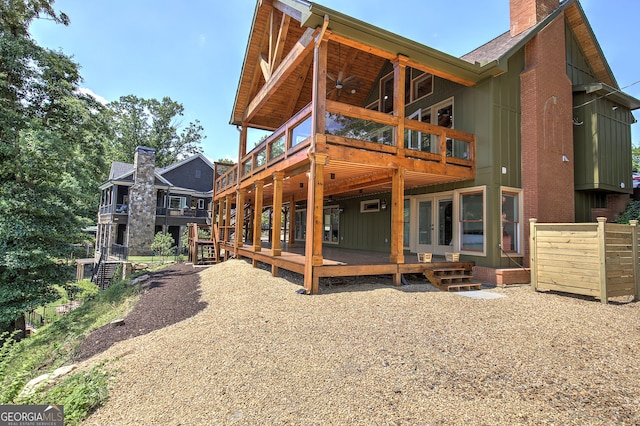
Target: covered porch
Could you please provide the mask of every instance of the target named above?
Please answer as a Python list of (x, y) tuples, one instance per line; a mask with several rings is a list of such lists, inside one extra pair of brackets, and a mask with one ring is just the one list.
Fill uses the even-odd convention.
[[(473, 133), (453, 128), (453, 103), (434, 108), (430, 117), (407, 114), (405, 106), (428, 91), (437, 77), (459, 86), (471, 86), (492, 73), (503, 72), (491, 67), (484, 69), (373, 27), (307, 1), (258, 1), (231, 120), (240, 130), (237, 164), (216, 164), (212, 216), (220, 231), (219, 243), (226, 252), (272, 265), (275, 274), (280, 267), (304, 274), (306, 292), (317, 293), (319, 277), (377, 274), (390, 274), (398, 286), (403, 273), (419, 272), (422, 266), (405, 259), (404, 234), (404, 199), (406, 190), (433, 185), (473, 180), (476, 174), (476, 138)], [(363, 262), (350, 263), (328, 257), (327, 242), (340, 249), (342, 234), (335, 230), (334, 240), (326, 241), (326, 207), (333, 204), (338, 211), (342, 200), (374, 198), (384, 193), (385, 204), (384, 227), (389, 234), (384, 241), (388, 251)], [(268, 206), (270, 210), (271, 246), (266, 250), (262, 244), (262, 212)], [(270, 135), (248, 150), (248, 132), (250, 128), (271, 131)], [(370, 211), (383, 208), (373, 202)]]
[[(475, 262), (465, 261), (447, 261), (444, 256), (433, 256), (431, 263), (419, 262), (416, 255), (406, 256), (404, 263), (390, 262), (388, 254), (380, 252), (324, 246), (322, 254), (323, 263), (315, 268), (316, 278), (388, 275), (392, 277), (392, 283), (396, 285), (401, 282), (401, 275), (406, 274), (423, 274), (427, 271), (436, 268), (458, 268), (470, 273)], [(280, 268), (301, 274), (305, 274), (305, 247), (288, 247), (285, 243), (280, 254), (274, 257), (270, 243), (262, 243), (263, 250), (256, 252), (251, 245), (243, 245), (236, 248), (233, 244), (221, 245), (229, 255), (235, 252), (235, 257), (251, 259), (254, 267), (260, 262), (271, 266), (272, 276), (278, 276)]]

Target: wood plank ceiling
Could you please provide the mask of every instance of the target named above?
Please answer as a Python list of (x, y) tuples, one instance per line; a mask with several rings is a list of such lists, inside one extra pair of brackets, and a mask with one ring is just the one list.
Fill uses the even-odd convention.
[[(262, 6), (258, 8), (240, 80), (235, 109), (232, 118), (232, 123), (241, 125), (245, 112), (286, 56), (295, 48), (307, 29), (300, 26), (299, 22), (271, 6), (271, 0), (263, 0)], [(382, 58), (333, 41), (329, 41), (327, 69), (328, 75), (327, 84), (328, 98), (352, 105), (363, 107), (367, 98), (372, 90), (377, 90), (377, 80), (386, 60)], [(278, 128), (298, 111), (311, 102), (313, 73), (312, 68), (313, 53), (311, 48), (305, 51), (305, 58), (270, 95), (246, 124), (252, 127), (273, 130)], [(343, 81), (347, 80), (346, 87), (336, 90), (336, 81), (341, 74)]]

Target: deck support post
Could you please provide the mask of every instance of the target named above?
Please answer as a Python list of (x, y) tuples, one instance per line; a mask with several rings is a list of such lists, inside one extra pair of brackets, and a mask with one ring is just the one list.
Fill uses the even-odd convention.
[(230, 227), (231, 219), (230, 221), (231, 215), (231, 210), (232, 198), (230, 194), (225, 197), (225, 225), (223, 237), (225, 248), (224, 261), (228, 260), (229, 256), (229, 251), (227, 248), (227, 246), (230, 241), (230, 237), (231, 231)]
[(289, 227), (288, 238), (287, 242), (289, 247), (295, 247), (295, 218), (296, 214), (295, 203), (295, 199), (293, 195), (289, 198)]
[(244, 241), (243, 237), (244, 219), (244, 208), (246, 192), (246, 188), (239, 188), (239, 186), (236, 190), (236, 218), (235, 227), (234, 250), (234, 257), (238, 258), (239, 248), (242, 247)]
[[(224, 203), (225, 199), (221, 197), (218, 201), (218, 205), (217, 214), (218, 214), (217, 219), (218, 230), (219, 232), (223, 230), (224, 222)], [(224, 232), (222, 235), (222, 241), (224, 238)], [(218, 243), (220, 240), (220, 235), (218, 238)]]
[(305, 263), (304, 286), (308, 294), (317, 294), (319, 287), (319, 277), (313, 273), (316, 266), (322, 266), (323, 262), (322, 250), (323, 220), (324, 175), (324, 167), (328, 158), (326, 154), (314, 153), (309, 154), (311, 160), (309, 178), (307, 201), (307, 217), (305, 247)]
[[(272, 241), (271, 256), (281, 256), (281, 242), (282, 234), (281, 236), (282, 220), (282, 197), (284, 172), (280, 171), (273, 174), (273, 192), (272, 215), (272, 235), (271, 239)], [(272, 276), (278, 276), (278, 268), (272, 263)]]
[[(404, 263), (403, 237), (404, 219), (404, 195), (405, 173), (404, 167), (399, 167), (393, 170), (392, 179), (391, 208), (391, 233), (390, 240), (391, 244), (390, 251), (390, 262), (395, 263)], [(394, 285), (400, 285), (400, 274), (396, 274), (394, 281)]]
[[(253, 227), (253, 252), (261, 252), (261, 242), (262, 220), (263, 196), (264, 182), (261, 180), (255, 182), (254, 189), (254, 204)], [(258, 265), (254, 257), (253, 265), (254, 267)]]

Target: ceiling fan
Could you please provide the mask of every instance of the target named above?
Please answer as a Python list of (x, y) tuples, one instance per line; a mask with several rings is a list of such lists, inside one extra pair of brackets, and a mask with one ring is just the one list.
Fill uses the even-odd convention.
[(327, 78), (333, 82), (333, 87), (330, 87), (327, 96), (329, 97), (335, 93), (336, 98), (340, 96), (344, 89), (348, 93), (354, 94), (363, 84), (363, 81), (356, 75), (350, 75), (345, 78), (346, 73), (347, 74), (350, 67), (350, 62), (354, 62), (356, 54), (352, 59), (352, 61), (347, 61), (343, 69), (341, 66), (341, 51), (340, 44), (338, 44), (338, 72), (337, 76), (331, 73), (327, 73)]
[(355, 75), (351, 75), (345, 78), (344, 77), (344, 72), (339, 70), (337, 77), (330, 73), (327, 73), (327, 78), (335, 83), (326, 95), (328, 96), (332, 95), (335, 91), (336, 96), (340, 96), (343, 90), (345, 90), (349, 93), (356, 93), (357, 89), (361, 88), (362, 83), (360, 79)]

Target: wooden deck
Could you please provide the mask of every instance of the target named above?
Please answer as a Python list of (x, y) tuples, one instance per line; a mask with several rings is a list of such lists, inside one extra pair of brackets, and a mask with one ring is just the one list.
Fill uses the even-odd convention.
[[(381, 275), (392, 275), (394, 283), (399, 283), (401, 274), (424, 274), (428, 268), (439, 267), (443, 268), (455, 266), (456, 268), (471, 272), (474, 262), (447, 262), (444, 256), (433, 256), (432, 263), (419, 263), (416, 255), (405, 255), (405, 263), (397, 263), (389, 262), (389, 253), (329, 247), (324, 246), (323, 251), (323, 265), (315, 267), (315, 273), (318, 278), (327, 277), (364, 276)], [(304, 246), (288, 247), (284, 246), (280, 255), (276, 256), (272, 255), (269, 243), (264, 243), (260, 251), (255, 251), (251, 245), (244, 245), (238, 248), (238, 257), (252, 259), (254, 266), (259, 262), (272, 266), (272, 275), (277, 277), (279, 268), (302, 274), (305, 272)], [(233, 245), (222, 245), (221, 248), (231, 255), (234, 251)]]

